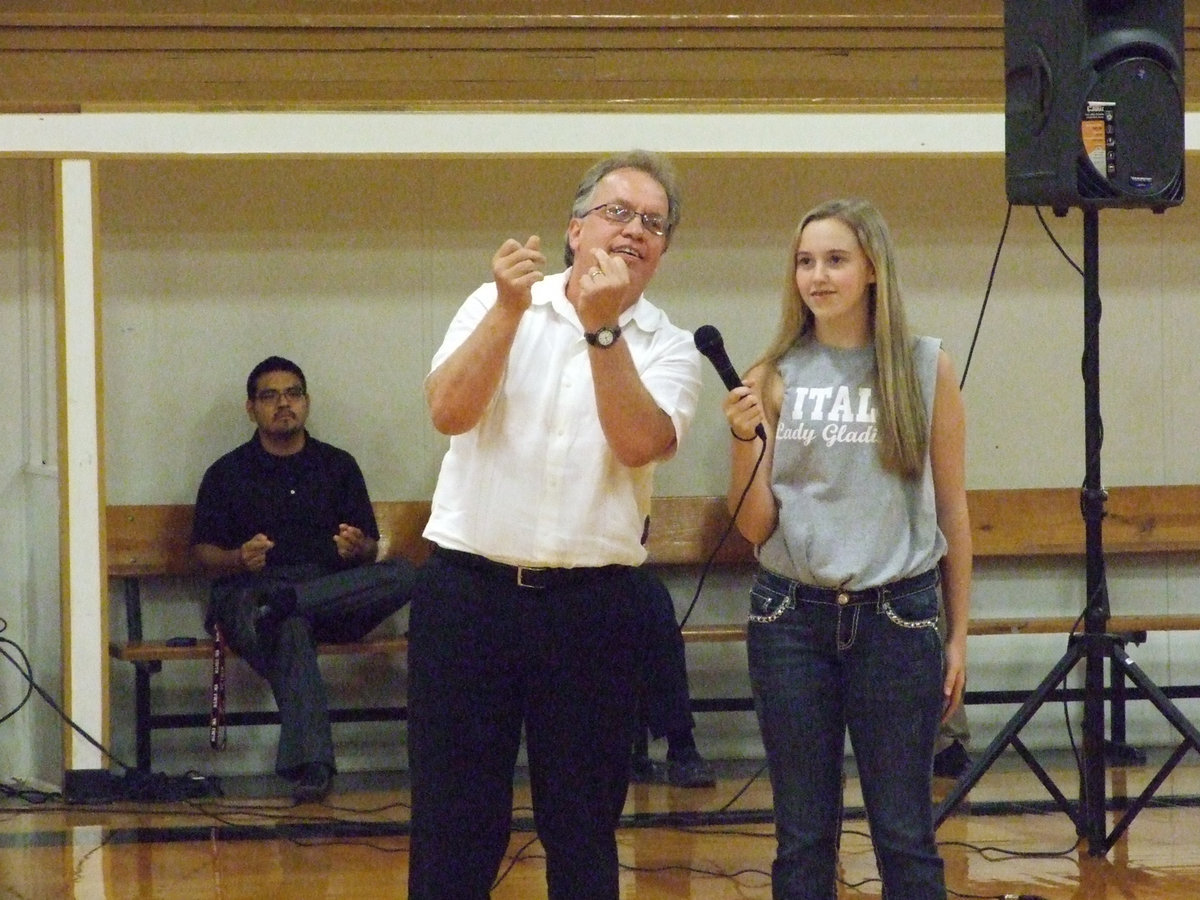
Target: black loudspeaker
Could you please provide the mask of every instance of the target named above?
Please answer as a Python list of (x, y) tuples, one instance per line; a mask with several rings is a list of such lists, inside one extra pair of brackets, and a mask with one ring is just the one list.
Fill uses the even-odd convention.
[(1184, 129), (1183, 0), (1005, 0), (1006, 188), (1009, 202), (1020, 205), (1047, 205), (1062, 213), (1069, 207), (1124, 207), (1162, 209), (1182, 203), (1184, 195)]

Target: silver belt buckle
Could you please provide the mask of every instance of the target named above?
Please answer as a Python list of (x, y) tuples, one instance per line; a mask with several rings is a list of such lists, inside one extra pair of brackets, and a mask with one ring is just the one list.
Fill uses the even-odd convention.
[(517, 577), (516, 582), (518, 586), (530, 589), (544, 589), (544, 585), (527, 583), (524, 580), (525, 573), (540, 573), (545, 571), (544, 567), (533, 567), (517, 566)]

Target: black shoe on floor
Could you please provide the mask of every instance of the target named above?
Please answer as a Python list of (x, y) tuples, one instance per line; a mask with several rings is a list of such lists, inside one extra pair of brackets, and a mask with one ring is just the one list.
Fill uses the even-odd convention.
[(667, 782), (666, 772), (662, 764), (643, 755), (635, 754), (632, 759), (631, 776), (631, 782), (641, 784), (662, 784)]
[(698, 753), (692, 752), (679, 759), (668, 759), (667, 766), (668, 782), (673, 786), (683, 788), (712, 788), (716, 786), (715, 775), (710, 765)]
[(934, 777), (958, 779), (968, 769), (972, 762), (970, 757), (960, 741), (956, 740), (934, 756), (933, 767)]
[(297, 803), (314, 803), (323, 801), (331, 791), (333, 779), (333, 770), (328, 764), (317, 762), (306, 764), (302, 769), (293, 791), (293, 796)]

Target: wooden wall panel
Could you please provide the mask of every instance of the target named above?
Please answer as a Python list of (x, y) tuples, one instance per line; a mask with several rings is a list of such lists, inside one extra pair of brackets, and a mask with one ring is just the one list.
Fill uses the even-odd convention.
[(608, 3), (602, 15), (577, 2), (475, 3), (437, 2), (348, 2), (344, 0), (217, 2), (182, 0), (165, 12), (146, 0), (10, 0), (0, 11), (0, 111), (175, 108), (384, 108), (539, 104), (577, 108), (636, 103), (652, 106), (711, 104), (827, 105), (1002, 105), (1003, 0), (957, 0), (932, 13), (918, 0), (807, 3), (802, 14), (785, 2), (746, 4), (722, 0), (675, 2), (648, 14), (643, 3)]
[[(615, 0), (600, 13), (578, 0), (525, 0), (521, 2), (438, 0), (176, 0), (168, 5), (145, 0), (7, 0), (0, 9), (0, 112), (118, 109), (382, 109), (535, 106), (570, 109), (766, 105), (777, 107), (1003, 107), (1003, 0), (856, 0), (737, 2), (733, 0), (672, 0), (647, 13), (644, 1)], [(1200, 49), (1200, 13), (1185, 19), (1186, 57)], [(1189, 87), (1189, 107), (1200, 97)]]

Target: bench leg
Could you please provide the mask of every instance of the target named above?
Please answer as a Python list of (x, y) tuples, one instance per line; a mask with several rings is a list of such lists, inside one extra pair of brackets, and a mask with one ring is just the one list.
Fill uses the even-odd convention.
[[(141, 771), (149, 772), (151, 767), (151, 734), (150, 721), (151, 711), (150, 676), (161, 669), (161, 662), (135, 663), (135, 726), (136, 768)], [(130, 576), (123, 579), (127, 637), (131, 641), (142, 641), (143, 633), (140, 582), (137, 577)]]
[(135, 667), (135, 730), (136, 766), (139, 771), (149, 772), (151, 768), (151, 735), (150, 718), (151, 714), (150, 683), (151, 669), (149, 664), (137, 663)]

